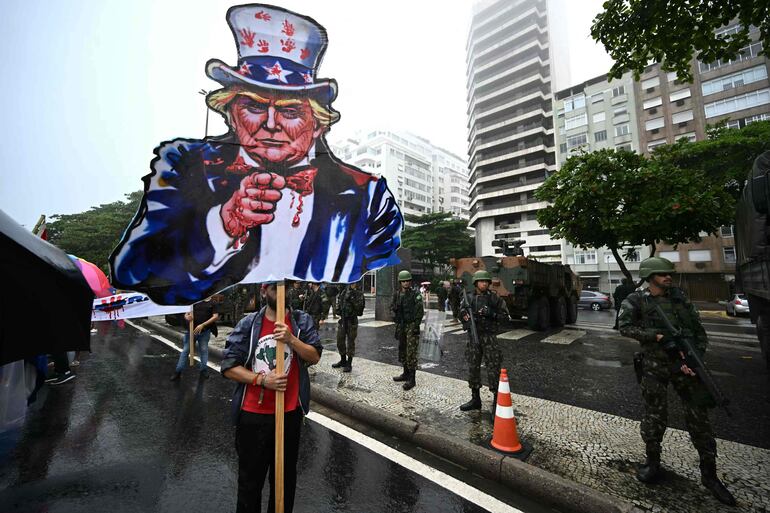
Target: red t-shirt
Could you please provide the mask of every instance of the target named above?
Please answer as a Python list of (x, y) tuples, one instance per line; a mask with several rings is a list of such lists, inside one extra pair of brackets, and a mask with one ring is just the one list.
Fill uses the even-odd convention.
[[(275, 328), (275, 322), (270, 320), (265, 316), (263, 318), (258, 340), (252, 361), (247, 363), (246, 367), (257, 373), (262, 371), (266, 374), (271, 370), (275, 369), (276, 361), (276, 343), (273, 337), (273, 332)], [(294, 411), (298, 406), (299, 377), (298, 356), (288, 345), (284, 344), (284, 370), (288, 372), (287, 388), (284, 394), (284, 412)], [(254, 386), (247, 384), (242, 410), (253, 413), (268, 414), (275, 414), (275, 391), (262, 386)], [(286, 315), (285, 324), (291, 329), (290, 317)], [(261, 405), (259, 401), (262, 392), (262, 398)]]

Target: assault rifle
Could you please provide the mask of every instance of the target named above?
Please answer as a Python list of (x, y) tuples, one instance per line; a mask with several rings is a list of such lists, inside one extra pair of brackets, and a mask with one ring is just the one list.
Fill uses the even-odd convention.
[(463, 299), (461, 304), (461, 308), (465, 308), (465, 311), (468, 313), (469, 317), (470, 328), (469, 332), (471, 345), (478, 346), (479, 344), (478, 334), (474, 317), (474, 312), (472, 311), (471, 304), (469, 299), (467, 290), (463, 289)]
[(654, 307), (662, 319), (667, 329), (672, 334), (670, 341), (673, 347), (667, 347), (665, 344), (663, 349), (681, 351), (684, 355), (686, 365), (694, 371), (703, 384), (704, 384), (716, 405), (724, 409), (728, 417), (733, 416), (728, 408), (730, 401), (722, 392), (714, 380), (705, 363), (695, 349), (690, 338), (684, 335), (681, 329), (675, 329), (668, 318), (658, 304), (653, 302)]

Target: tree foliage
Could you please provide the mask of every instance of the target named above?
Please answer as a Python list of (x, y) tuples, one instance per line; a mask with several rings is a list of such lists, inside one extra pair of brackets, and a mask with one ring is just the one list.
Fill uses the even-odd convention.
[[(592, 39), (603, 44), (607, 52), (615, 62), (609, 73), (610, 78), (620, 78), (625, 71), (633, 71), (636, 79), (651, 62), (659, 62), (665, 71), (676, 71), (682, 81), (692, 81), (690, 63), (693, 55), (703, 62), (709, 62), (736, 57), (740, 49), (750, 44), (749, 30), (752, 25), (759, 30), (764, 54), (770, 58), (770, 0), (606, 0), (603, 5), (605, 10), (595, 17), (591, 30)], [(716, 35), (715, 31), (736, 19), (740, 22), (739, 32), (730, 34)]]
[(633, 152), (605, 149), (590, 153), (579, 153), (569, 158), (559, 171), (550, 176), (536, 192), (537, 199), (548, 201), (550, 205), (538, 212), (538, 222), (549, 229), (554, 237), (562, 238), (583, 249), (609, 247), (622, 271), (630, 280), (631, 274), (626, 268), (620, 253), (625, 246), (651, 245), (654, 249), (657, 242), (679, 243), (699, 240), (700, 231), (714, 232), (722, 225), (732, 223), (734, 199), (719, 182), (708, 179), (702, 171), (691, 168), (681, 169), (664, 160), (648, 159)]
[(405, 220), (417, 226), (406, 226), (402, 234), (402, 245), (412, 250), (414, 258), (432, 267), (439, 267), (444, 269), (448, 266), (450, 258), (466, 257), (475, 254), (475, 245), (474, 240), (467, 228), (467, 222), (461, 219), (453, 218), (451, 213), (432, 213), (419, 216), (406, 214)]
[(53, 221), (48, 223), (49, 241), (66, 252), (92, 262), (106, 272), (108, 271), (108, 258), (111, 252), (117, 245), (121, 236), (136, 212), (142, 196), (141, 190), (126, 195), (126, 200), (101, 205), (80, 213), (50, 216)]

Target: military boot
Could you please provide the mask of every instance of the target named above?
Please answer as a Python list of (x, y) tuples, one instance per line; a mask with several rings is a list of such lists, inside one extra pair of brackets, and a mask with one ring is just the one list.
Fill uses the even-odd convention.
[(735, 498), (719, 479), (716, 473), (716, 466), (715, 462), (701, 462), (700, 466), (701, 474), (701, 482), (712, 494), (717, 500), (724, 504), (731, 506), (735, 506), (736, 504)]
[(410, 390), (416, 386), (415, 377), (416, 379), (416, 370), (409, 370), (408, 373), (407, 379), (402, 386), (403, 390), (407, 391)]
[(345, 355), (341, 355), (340, 357), (340, 361), (331, 365), (332, 368), (342, 368), (346, 366), (347, 364), (346, 356)]
[(407, 381), (408, 377), (408, 371), (405, 365), (404, 365), (402, 374), (398, 376), (393, 377), (393, 381), (398, 382), (402, 382)]
[(474, 410), (480, 410), (482, 406), (479, 389), (477, 388), (472, 388), (472, 397), (469, 401), (465, 403), (460, 406), (460, 410), (464, 412)]
[(352, 356), (351, 356), (349, 357), (348, 357), (346, 362), (344, 366), (343, 367), (343, 372), (348, 373), (352, 372)]
[(660, 453), (652, 453), (648, 452), (645, 463), (639, 466), (637, 470), (636, 476), (639, 481), (650, 484), (656, 480), (660, 472)]

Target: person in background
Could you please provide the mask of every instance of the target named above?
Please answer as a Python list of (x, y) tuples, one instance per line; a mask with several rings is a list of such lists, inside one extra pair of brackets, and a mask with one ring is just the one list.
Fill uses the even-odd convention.
[(310, 289), (306, 296), (302, 310), (309, 314), (312, 318), (317, 331), (318, 329), (319, 331), (324, 321), (323, 315), (324, 305), (326, 301), (324, 294), (320, 287), (320, 283), (314, 282), (310, 284)]
[(338, 310), (340, 314), (340, 318), (337, 333), (337, 346), (340, 357), (340, 362), (331, 365), (334, 368), (343, 368), (343, 372), (351, 372), (352, 368), (352, 362), (355, 352), (355, 342), (357, 335), (358, 321), (358, 317), (362, 315), (365, 307), (365, 299), (363, 293), (359, 287), (359, 282), (355, 282), (348, 285), (338, 296)]
[[(184, 315), (185, 320), (188, 324), (192, 318), (193, 322), (193, 329), (194, 339), (197, 346), (200, 359), (199, 372), (200, 379), (208, 379), (208, 373), (207, 367), (208, 359), (208, 346), (209, 340), (212, 334), (216, 337), (218, 333), (216, 322), (219, 317), (216, 306), (210, 297), (203, 301), (198, 303), (193, 306), (193, 313), (187, 312)], [(190, 348), (190, 335), (189, 330), (185, 332), (183, 344), (183, 349), (178, 360), (174, 374), (170, 377), (171, 381), (177, 381), (181, 378), (181, 374), (187, 364)]]
[(422, 295), (412, 287), (412, 276), (409, 271), (403, 270), (398, 273), (399, 289), (392, 298), (391, 310), (395, 324), (395, 338), (399, 341), (398, 352), (398, 359), (403, 365), (403, 373), (392, 379), (397, 382), (403, 382), (403, 390), (411, 390), (416, 384), (416, 372), (418, 357), (420, 326), (424, 313)]
[(618, 316), (622, 303), (626, 298), (630, 294), (635, 290), (633, 283), (627, 278), (623, 278), (620, 284), (616, 288), (613, 294), (614, 305), (616, 310), (616, 317), (613, 329), (618, 329)]

